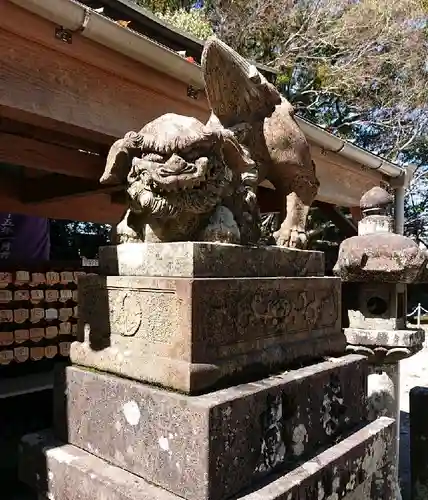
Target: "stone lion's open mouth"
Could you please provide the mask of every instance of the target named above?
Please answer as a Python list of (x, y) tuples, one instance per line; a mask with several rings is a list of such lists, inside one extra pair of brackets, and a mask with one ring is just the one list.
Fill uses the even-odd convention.
[(164, 195), (174, 192), (196, 190), (207, 190), (211, 179), (216, 176), (215, 166), (211, 166), (203, 171), (195, 173), (179, 175), (175, 174), (160, 178), (159, 174), (153, 175), (149, 181), (150, 188), (155, 194)]
[(206, 181), (210, 174), (210, 163), (207, 157), (201, 157), (193, 162), (189, 162), (174, 153), (165, 163), (151, 163), (152, 167), (149, 171), (149, 175), (152, 187), (155, 191), (162, 192), (169, 192), (188, 189), (193, 189), (197, 187), (202, 183)]

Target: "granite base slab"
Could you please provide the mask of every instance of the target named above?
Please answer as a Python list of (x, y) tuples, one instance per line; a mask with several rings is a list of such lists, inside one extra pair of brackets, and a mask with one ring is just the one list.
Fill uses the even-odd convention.
[[(351, 500), (395, 500), (396, 496), (393, 466), (390, 445), (394, 439), (395, 422), (383, 416), (344, 440), (313, 457), (288, 473), (272, 476), (268, 481), (234, 497), (237, 500), (307, 500), (311, 499), (324, 500), (334, 499)], [(59, 442), (48, 432), (24, 436), (22, 442), (20, 472), (20, 479), (48, 498), (62, 500), (180, 500), (177, 495), (148, 483), (141, 478), (109, 463), (77, 447)]]
[(323, 276), (325, 271), (324, 256), (323, 252), (315, 251), (307, 251), (274, 246), (246, 246), (216, 243), (184, 242), (174, 242), (170, 243), (126, 243), (115, 246), (100, 247), (99, 254), (99, 274), (117, 276), (182, 277), (270, 277), (275, 276), (290, 277)]
[(363, 423), (366, 415), (367, 364), (363, 357), (352, 355), (284, 373), (281, 375), (199, 396), (189, 396), (163, 390), (130, 380), (73, 367), (57, 372), (54, 401), (56, 435), (64, 442), (68, 442), (189, 500), (220, 500), (230, 496), (260, 480), (280, 467), (293, 468), (298, 460), (339, 439)]
[(339, 355), (345, 352), (345, 338), (341, 330), (340, 279), (311, 277), (307, 278), (153, 278), (97, 276), (92, 275), (79, 278), (79, 318), (77, 340), (72, 346), (70, 356), (73, 363), (189, 393), (196, 393), (216, 387), (230, 385), (244, 380), (262, 378), (294, 362), (318, 359), (327, 355)]

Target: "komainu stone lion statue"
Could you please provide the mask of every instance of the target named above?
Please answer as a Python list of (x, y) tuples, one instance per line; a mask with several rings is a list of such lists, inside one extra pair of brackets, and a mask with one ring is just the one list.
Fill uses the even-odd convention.
[(123, 184), (127, 191), (129, 207), (116, 231), (118, 243), (128, 242), (199, 241), (211, 241), (244, 244), (257, 243), (259, 236), (259, 213), (251, 185), (257, 184), (257, 174), (255, 164), (242, 148), (231, 133), (226, 130), (209, 128), (195, 118), (172, 114), (166, 114), (149, 123), (138, 133), (130, 132), (114, 143), (109, 152), (104, 173), (100, 180), (101, 184)]
[(259, 243), (261, 223), (255, 192), (259, 183), (267, 178), (287, 200), (287, 214), (275, 236), (277, 245), (303, 247), (306, 241), (305, 228), (309, 209), (317, 194), (319, 185), (307, 142), (293, 116), (293, 108), (255, 68), (220, 40), (214, 37), (207, 41), (203, 52), (202, 65), (208, 99), (212, 113), (206, 126), (194, 118), (169, 113), (150, 122), (139, 132), (130, 132), (114, 143), (109, 152), (104, 173), (100, 180), (101, 184), (123, 184), (127, 193), (129, 207), (117, 229), (116, 242), (136, 241), (160, 242), (165, 241), (208, 241), (247, 244)]
[(286, 217), (279, 230), (274, 235), (278, 246), (304, 247), (306, 240), (306, 225), (309, 209), (317, 194), (319, 186), (307, 141), (294, 118), (293, 106), (259, 73), (257, 69), (216, 37), (212, 37), (205, 44), (202, 59), (202, 65), (208, 99), (212, 112), (209, 125), (214, 128), (224, 128), (231, 131), (241, 145), (257, 165), (259, 182), (267, 179), (273, 184), (276, 190), (286, 198)]

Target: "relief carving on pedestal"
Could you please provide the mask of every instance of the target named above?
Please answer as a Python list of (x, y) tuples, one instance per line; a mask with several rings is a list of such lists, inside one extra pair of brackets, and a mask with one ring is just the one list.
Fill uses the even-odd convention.
[[(317, 291), (313, 290), (295, 291), (286, 293), (275, 290), (273, 291), (260, 293), (255, 295), (251, 305), (251, 310), (241, 311), (241, 315), (252, 315), (256, 321), (260, 321), (266, 326), (272, 325), (273, 329), (287, 324), (287, 332), (292, 333), (296, 333), (303, 330), (330, 326), (336, 322), (338, 310), (336, 296), (334, 291)], [(330, 317), (326, 318), (323, 310), (327, 309), (331, 312)]]
[[(271, 328), (273, 335), (280, 328), (286, 325), (288, 333), (295, 333), (316, 327), (325, 327), (333, 325), (336, 321), (337, 317), (337, 304), (335, 292), (330, 290), (324, 292), (324, 297), (321, 291), (317, 292), (313, 290), (295, 291), (286, 292), (277, 290), (272, 291), (256, 294), (250, 303), (250, 307), (244, 305), (246, 301), (242, 301), (242, 307), (239, 313), (242, 322), (244, 317), (256, 324), (260, 322), (265, 327)], [(325, 318), (322, 312), (322, 308), (328, 308), (331, 312), (330, 318)]]
[[(297, 290), (263, 289), (256, 293), (250, 290), (246, 291), (224, 291), (210, 295), (203, 302), (210, 312), (209, 323), (216, 326), (207, 340), (217, 344), (224, 345), (244, 339), (267, 338), (285, 334), (295, 334), (313, 329), (334, 327), (338, 321), (339, 309), (339, 291), (334, 287)], [(219, 339), (215, 332), (224, 330), (229, 332), (226, 339)], [(206, 319), (202, 316), (201, 320), (205, 323)]]
[(111, 328), (114, 332), (126, 337), (130, 337), (135, 335), (140, 327), (142, 322), (142, 312), (140, 300), (136, 297), (134, 293), (126, 291), (119, 291), (115, 294), (111, 294), (110, 307)]

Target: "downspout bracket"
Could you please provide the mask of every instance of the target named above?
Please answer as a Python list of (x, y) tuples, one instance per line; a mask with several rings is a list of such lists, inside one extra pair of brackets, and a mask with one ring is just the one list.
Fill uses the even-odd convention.
[(391, 179), (390, 183), (393, 188), (407, 187), (407, 181), (408, 181), (405, 170), (399, 176)]
[(78, 33), (82, 33), (86, 28), (89, 22), (91, 14), (91, 10), (87, 7), (85, 10), (84, 18), (81, 25), (76, 29), (73, 30), (62, 27), (64, 26), (59, 26), (55, 28), (55, 38), (65, 43), (72, 44), (73, 38), (73, 34)]
[(55, 28), (55, 38), (65, 43), (71, 44), (72, 42), (73, 31), (66, 29), (61, 26)]
[(194, 87), (191, 85), (190, 84), (187, 88), (187, 96), (192, 99), (197, 100), (199, 97), (200, 89), (198, 89)]

